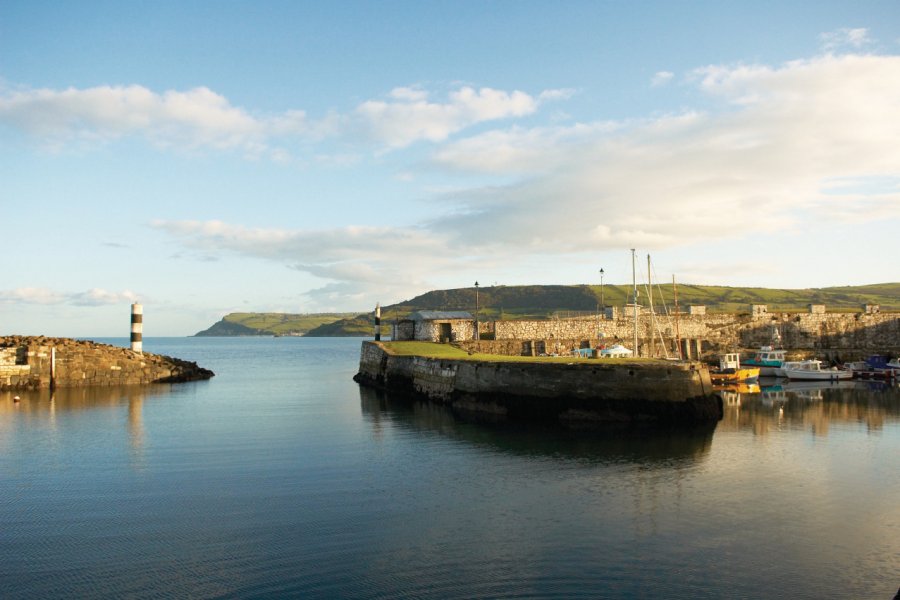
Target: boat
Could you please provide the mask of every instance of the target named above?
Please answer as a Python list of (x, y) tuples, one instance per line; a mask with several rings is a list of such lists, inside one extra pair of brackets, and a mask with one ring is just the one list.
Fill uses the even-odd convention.
[(803, 368), (804, 363), (808, 361), (802, 360), (804, 361), (784, 361), (780, 367), (775, 368), (774, 374), (776, 377), (783, 378), (787, 376), (784, 369), (794, 369)]
[(780, 368), (785, 361), (786, 351), (782, 349), (777, 349), (773, 346), (762, 346), (755, 354), (752, 359), (746, 359), (741, 362), (742, 366), (751, 367), (758, 367), (760, 370), (760, 376), (777, 376), (776, 370)]
[(813, 359), (789, 364), (781, 366), (785, 376), (792, 380), (835, 381), (853, 378), (853, 372), (847, 369), (840, 369), (832, 367), (826, 368), (822, 368), (822, 361)]
[(755, 382), (760, 376), (760, 367), (745, 367), (740, 364), (740, 358), (738, 353), (727, 353), (720, 356), (718, 369), (710, 370), (710, 377), (713, 383), (738, 382)]
[(854, 377), (864, 379), (889, 379), (900, 376), (900, 359), (896, 359), (889, 361), (886, 356), (876, 355), (871, 355), (863, 361), (853, 361), (844, 366), (852, 371)]

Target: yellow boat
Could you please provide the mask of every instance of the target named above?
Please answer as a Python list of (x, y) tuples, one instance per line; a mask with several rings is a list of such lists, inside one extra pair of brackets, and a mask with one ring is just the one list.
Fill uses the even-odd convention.
[(740, 364), (740, 358), (738, 353), (727, 353), (719, 357), (719, 368), (710, 371), (710, 377), (714, 384), (745, 382), (754, 382), (759, 378), (760, 372), (760, 367), (742, 367)]

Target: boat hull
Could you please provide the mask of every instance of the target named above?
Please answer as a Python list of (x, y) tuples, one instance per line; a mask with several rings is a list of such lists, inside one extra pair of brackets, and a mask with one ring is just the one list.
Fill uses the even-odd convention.
[(756, 382), (761, 373), (760, 368), (754, 367), (742, 367), (737, 369), (729, 369), (728, 371), (710, 372), (710, 378), (715, 383)]

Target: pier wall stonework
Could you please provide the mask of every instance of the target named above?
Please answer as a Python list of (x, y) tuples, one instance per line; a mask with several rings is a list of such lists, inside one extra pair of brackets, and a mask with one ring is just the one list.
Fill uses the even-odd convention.
[[(874, 312), (867, 313), (787, 312), (759, 312), (751, 314), (709, 314), (679, 315), (677, 326), (673, 317), (657, 316), (654, 320), (645, 312), (638, 317), (638, 337), (642, 347), (649, 344), (652, 338), (673, 341), (677, 337), (703, 341), (704, 350), (712, 353), (741, 348), (754, 348), (771, 343), (774, 328), (778, 329), (783, 347), (792, 349), (815, 351), (887, 352), (894, 354), (900, 353), (900, 313)], [(514, 340), (542, 340), (549, 353), (565, 350), (589, 342), (591, 346), (621, 342), (627, 345), (634, 338), (634, 321), (632, 316), (620, 312), (617, 319), (599, 319), (593, 316), (565, 319), (498, 321), (494, 323), (494, 340), (510, 344), (510, 353), (516, 354)]]
[(0, 391), (37, 389), (53, 387), (113, 386), (179, 382), (206, 379), (213, 376), (212, 372), (188, 361), (147, 353), (140, 354), (127, 349), (98, 343), (61, 338), (10, 336), (0, 338)]

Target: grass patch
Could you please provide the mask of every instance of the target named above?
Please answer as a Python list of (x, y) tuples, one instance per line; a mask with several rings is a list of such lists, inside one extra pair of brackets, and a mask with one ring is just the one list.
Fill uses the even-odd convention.
[(584, 363), (605, 364), (654, 363), (665, 362), (658, 359), (640, 358), (616, 359), (598, 359), (569, 356), (544, 357), (518, 356), (478, 353), (470, 354), (466, 351), (448, 344), (418, 341), (400, 341), (398, 342), (382, 342), (383, 347), (392, 355), (403, 356), (420, 356), (428, 358), (492, 362), (529, 363)]

